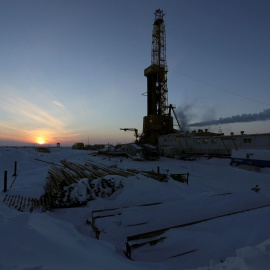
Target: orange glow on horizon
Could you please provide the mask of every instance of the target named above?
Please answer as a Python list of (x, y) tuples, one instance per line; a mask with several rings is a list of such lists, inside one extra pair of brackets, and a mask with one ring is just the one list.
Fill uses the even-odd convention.
[(37, 143), (42, 145), (43, 143), (44, 145), (45, 141), (43, 138), (39, 137), (36, 139), (36, 141)]

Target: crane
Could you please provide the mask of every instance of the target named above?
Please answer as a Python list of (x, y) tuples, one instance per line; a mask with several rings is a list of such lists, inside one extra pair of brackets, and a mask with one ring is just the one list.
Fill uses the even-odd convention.
[(128, 131), (134, 131), (134, 135), (136, 139), (135, 142), (137, 143), (139, 139), (138, 129), (134, 128), (120, 128), (120, 130), (124, 130), (125, 132)]

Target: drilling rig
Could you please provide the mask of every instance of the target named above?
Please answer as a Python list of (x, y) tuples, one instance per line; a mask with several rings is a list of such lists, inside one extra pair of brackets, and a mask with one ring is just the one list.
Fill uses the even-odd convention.
[(152, 39), (151, 61), (151, 65), (144, 70), (144, 75), (147, 79), (147, 115), (143, 119), (143, 131), (141, 139), (142, 143), (158, 144), (158, 137), (161, 135), (172, 133), (174, 132), (173, 125), (173, 119), (170, 114), (171, 110), (167, 111), (172, 105), (168, 106), (167, 72), (168, 72), (166, 59), (166, 39), (165, 26), (163, 17), (165, 15), (162, 10), (158, 9), (155, 12), (155, 18), (153, 26)]

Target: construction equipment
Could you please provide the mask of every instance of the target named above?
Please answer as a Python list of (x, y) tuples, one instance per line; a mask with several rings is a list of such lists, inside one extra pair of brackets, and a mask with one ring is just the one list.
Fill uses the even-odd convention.
[(136, 144), (139, 140), (139, 136), (140, 137), (138, 133), (138, 130), (135, 128), (120, 128), (120, 130), (129, 131), (134, 131), (134, 135), (136, 139), (135, 142)]

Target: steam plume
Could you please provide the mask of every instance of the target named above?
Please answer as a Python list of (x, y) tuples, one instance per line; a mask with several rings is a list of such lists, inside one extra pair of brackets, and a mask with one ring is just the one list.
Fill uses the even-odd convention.
[(223, 118), (219, 118), (218, 120), (214, 120), (199, 122), (190, 124), (189, 126), (192, 127), (196, 126), (197, 127), (202, 126), (206, 126), (222, 124), (236, 123), (240, 123), (240, 122), (244, 123), (244, 122), (263, 121), (270, 120), (270, 108), (259, 113), (251, 114), (245, 114), (239, 115)]
[(186, 130), (188, 130), (188, 125), (190, 117), (191, 119), (192, 111), (192, 106), (188, 104), (182, 106), (178, 108), (177, 108), (176, 112), (177, 116), (180, 121), (181, 125), (181, 129), (185, 131)]

